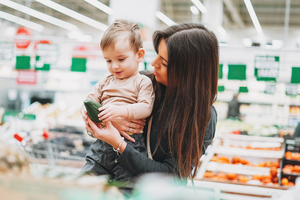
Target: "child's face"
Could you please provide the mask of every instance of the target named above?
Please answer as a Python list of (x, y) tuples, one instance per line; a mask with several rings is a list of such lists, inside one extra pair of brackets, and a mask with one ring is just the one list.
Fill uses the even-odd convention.
[(109, 48), (111, 47), (106, 48), (103, 52), (104, 57), (107, 63), (108, 68), (111, 74), (116, 77), (120, 79), (122, 79), (127, 78), (131, 76), (136, 72), (137, 72), (139, 63), (143, 60), (144, 54), (144, 50), (142, 49), (135, 53), (133, 49), (131, 48), (129, 42), (128, 37), (129, 36), (124, 34), (124, 37), (123, 35), (119, 36), (115, 44), (114, 48)]

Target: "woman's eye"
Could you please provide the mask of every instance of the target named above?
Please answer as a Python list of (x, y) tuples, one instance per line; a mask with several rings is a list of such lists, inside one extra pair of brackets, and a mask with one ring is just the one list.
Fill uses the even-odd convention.
[(167, 67), (167, 64), (164, 64), (162, 61), (162, 65), (166, 67)]

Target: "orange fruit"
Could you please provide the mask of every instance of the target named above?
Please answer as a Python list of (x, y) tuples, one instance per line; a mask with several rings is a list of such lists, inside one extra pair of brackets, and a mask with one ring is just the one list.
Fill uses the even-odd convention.
[(241, 182), (245, 183), (249, 181), (248, 177), (241, 175), (239, 177), (238, 175), (238, 180)]
[(282, 178), (281, 180), (281, 184), (286, 186), (286, 184), (287, 186), (289, 182), (287, 178)]
[(300, 154), (298, 153), (293, 153), (291, 157), (291, 159), (295, 160), (299, 160), (300, 158)]
[(233, 164), (240, 163), (240, 158), (238, 156), (235, 156), (232, 158), (232, 162)]
[(248, 161), (242, 158), (240, 158), (240, 163), (244, 165), (248, 164)]
[(292, 182), (290, 182), (289, 181), (288, 186), (294, 186), (296, 185)]
[(292, 152), (288, 151), (285, 153), (286, 160), (287, 159), (291, 159), (292, 157)]
[(264, 167), (266, 167), (270, 168), (272, 165), (272, 164), (270, 161), (266, 161), (264, 165)]
[(272, 182), (274, 183), (278, 183), (278, 177), (273, 177)]
[(213, 156), (211, 160), (212, 162), (216, 162), (217, 160), (217, 156)]
[(277, 176), (277, 168), (273, 166), (274, 167), (271, 167), (270, 171), (270, 175), (274, 177)]
[(280, 165), (279, 161), (274, 161), (270, 164), (274, 167), (279, 168), (280, 166)]
[(217, 174), (217, 178), (219, 179), (226, 180), (227, 178), (226, 174), (222, 172), (221, 172)]
[(287, 174), (291, 174), (292, 172), (292, 171), (290, 168), (286, 168), (286, 167), (282, 169), (283, 173)]
[(300, 165), (294, 165), (293, 170), (295, 172), (300, 172)]
[(205, 171), (204, 178), (213, 178), (215, 175), (211, 172), (207, 171), (206, 173)]
[(227, 173), (227, 178), (232, 180), (235, 179), (236, 179), (237, 175), (238, 174), (232, 173)]
[(262, 176), (260, 175), (253, 175), (252, 178), (252, 180), (257, 180), (261, 181), (262, 180)]

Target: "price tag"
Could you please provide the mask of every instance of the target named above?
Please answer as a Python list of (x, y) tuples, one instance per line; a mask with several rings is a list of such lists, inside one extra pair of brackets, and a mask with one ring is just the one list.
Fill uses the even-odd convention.
[(286, 84), (285, 91), (286, 95), (293, 96), (297, 96), (298, 94), (298, 88), (297, 84)]
[(254, 67), (255, 65), (255, 71), (254, 73), (258, 81), (276, 81), (276, 79), (279, 75), (279, 63), (280, 59), (279, 56), (256, 56), (255, 58), (255, 62)]
[(18, 84), (36, 84), (37, 80), (37, 78), (36, 71), (30, 70), (19, 70), (18, 73), (17, 79), (16, 79)]
[(58, 59), (59, 52), (58, 49), (58, 45), (51, 44), (47, 44), (39, 43), (41, 44), (37, 44), (36, 55), (36, 60), (35, 69), (37, 70), (41, 70), (48, 71), (50, 70), (50, 66), (56, 64), (56, 63)]
[(11, 61), (14, 55), (14, 43), (11, 41), (0, 41), (0, 61)]

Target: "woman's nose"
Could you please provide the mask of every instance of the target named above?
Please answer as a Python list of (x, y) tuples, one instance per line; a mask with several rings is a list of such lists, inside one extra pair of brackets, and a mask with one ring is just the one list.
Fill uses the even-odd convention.
[(151, 63), (152, 66), (156, 68), (157, 66), (158, 68), (158, 56), (156, 57), (155, 58)]

